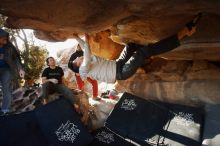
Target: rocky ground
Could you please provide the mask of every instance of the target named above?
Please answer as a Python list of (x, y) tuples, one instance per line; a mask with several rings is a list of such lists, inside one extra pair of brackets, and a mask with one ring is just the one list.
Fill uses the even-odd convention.
[[(89, 95), (90, 94), (77, 90), (73, 90), (73, 95), (76, 99), (77, 104), (80, 109), (79, 108), (79, 112), (83, 115), (81, 119), (84, 124), (88, 126), (91, 130), (96, 129), (102, 127), (109, 114), (114, 107), (114, 106), (117, 102), (119, 98), (115, 99), (102, 98), (102, 100), (98, 101), (93, 100)], [(40, 87), (23, 87), (16, 89), (13, 93), (12, 110), (13, 114), (21, 114), (21, 113), (33, 110), (37, 108), (34, 103), (38, 98), (38, 96), (40, 92)], [(57, 94), (53, 94), (49, 97), (50, 101), (48, 102), (51, 102), (61, 97)], [(0, 105), (2, 101), (2, 93), (0, 99)], [(43, 106), (45, 105), (40, 105)]]

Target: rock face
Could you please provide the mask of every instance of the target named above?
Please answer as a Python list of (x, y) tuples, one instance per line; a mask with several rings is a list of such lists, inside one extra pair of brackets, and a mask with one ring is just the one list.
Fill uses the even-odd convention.
[[(158, 56), (168, 60), (154, 59), (146, 63), (143, 70), (128, 80), (119, 82), (120, 88), (143, 97), (150, 97), (165, 101), (191, 103), (192, 101), (199, 102), (220, 102), (219, 92), (220, 90), (219, 82), (220, 76), (219, 66), (214, 66), (211, 61), (220, 62), (220, 56), (220, 4), (219, 0), (161, 0), (113, 0), (109, 1), (93, 0), (56, 0), (52, 1), (38, 0), (33, 1), (27, 0), (18, 1), (16, 0), (0, 0), (0, 13), (8, 17), (7, 22), (7, 26), (13, 28), (29, 28), (35, 30), (35, 34), (38, 38), (51, 41), (63, 41), (68, 38), (72, 38), (74, 33), (82, 34), (86, 32), (91, 36), (89, 43), (94, 54), (110, 59), (116, 59), (124, 46), (126, 42), (134, 42), (142, 44), (146, 44), (156, 42), (171, 35), (176, 33), (180, 29), (199, 12), (204, 13), (198, 25), (196, 33), (191, 37), (183, 40), (180, 47), (170, 52)], [(68, 60), (69, 53), (62, 59), (63, 63)]]
[[(172, 0), (168, 1), (164, 0), (138, 0), (134, 1), (128, 0), (122, 0), (118, 1), (114, 0), (108, 1), (93, 0), (95, 1), (86, 0), (82, 1), (78, 0), (74, 0), (70, 1), (66, 0), (58, 1), (60, 0), (51, 1), (37, 0), (33, 1), (25, 0), (20, 1), (14, 0), (0, 0), (0, 13), (8, 17), (7, 26), (13, 28), (29, 28), (34, 29), (37, 37), (51, 41), (62, 41), (68, 38), (71, 38), (73, 33), (81, 33), (88, 32), (95, 35), (95, 33), (109, 29), (111, 30), (113, 41), (121, 43), (131, 41), (144, 44), (160, 40), (176, 32), (185, 25), (186, 22), (193, 18), (194, 15), (199, 12), (203, 12), (203, 17), (198, 27), (198, 32), (191, 38), (184, 41), (184, 45), (170, 54), (166, 54), (165, 57), (172, 59), (199, 59), (218, 60), (220, 59), (219, 54), (220, 22), (220, 1), (216, 0), (209, 1), (201, 0), (194, 0), (190, 1), (182, 0)], [(120, 50), (114, 49), (106, 45), (100, 45), (104, 48), (91, 48), (101, 56), (104, 54), (108, 54), (108, 51), (113, 49), (116, 54), (111, 59), (115, 58), (119, 54)]]
[[(124, 47), (124, 45), (120, 45), (120, 44), (114, 42), (109, 38), (110, 34), (108, 31), (101, 31), (101, 32), (94, 34), (90, 36), (89, 41), (90, 46), (92, 49), (92, 54), (96, 55), (101, 56), (108, 59), (117, 59), (120, 54), (120, 53)], [(79, 44), (77, 44), (71, 48), (68, 48), (63, 51), (62, 50), (57, 53), (57, 57), (59, 57), (62, 64), (68, 64), (68, 61), (71, 56), (75, 51), (77, 49), (77, 45)]]
[(140, 69), (136, 74), (129, 79), (125, 81), (118, 81), (117, 88), (120, 91), (126, 91), (147, 99), (154, 99), (162, 101), (171, 102), (177, 103), (190, 104), (213, 103), (220, 103), (220, 68), (211, 63), (204, 61), (171, 61), (156, 59), (151, 62), (143, 66), (144, 69)]
[(124, 47), (124, 45), (121, 45), (112, 41), (110, 38), (111, 33), (108, 31), (101, 31), (101, 32), (91, 35), (89, 42), (90, 46), (92, 49), (93, 54), (104, 57), (104, 58), (111, 59), (117, 59), (120, 54), (120, 53)]

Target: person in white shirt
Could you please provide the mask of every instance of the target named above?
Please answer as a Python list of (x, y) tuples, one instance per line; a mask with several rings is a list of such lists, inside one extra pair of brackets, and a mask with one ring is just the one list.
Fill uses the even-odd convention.
[(120, 56), (117, 60), (108, 60), (91, 54), (90, 47), (88, 43), (88, 34), (85, 35), (85, 41), (77, 35), (74, 36), (83, 50), (85, 55), (78, 57), (73, 61), (73, 65), (79, 68), (79, 74), (84, 81), (88, 77), (97, 80), (109, 83), (113, 83), (117, 80), (125, 80), (132, 76), (132, 75), (136, 73), (137, 69), (143, 64), (145, 59), (155, 55), (161, 54), (172, 50), (176, 48), (180, 45), (180, 40), (195, 33), (196, 29), (196, 25), (198, 18), (194, 18), (190, 23), (190, 25), (187, 25), (176, 34), (155, 43), (150, 44), (146, 45), (141, 45), (133, 43), (128, 43), (125, 47)]

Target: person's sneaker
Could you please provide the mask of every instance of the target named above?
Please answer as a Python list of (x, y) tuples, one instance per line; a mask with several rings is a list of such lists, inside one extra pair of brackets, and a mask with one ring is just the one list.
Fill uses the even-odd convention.
[(104, 95), (100, 97), (103, 97), (101, 98), (107, 99), (110, 97), (108, 95)]
[(0, 116), (4, 116), (4, 112), (0, 111)]
[(39, 98), (35, 100), (33, 104), (35, 107), (41, 106), (42, 104), (40, 99)]
[(199, 21), (202, 15), (202, 13), (201, 12), (197, 14), (191, 21), (186, 24), (186, 26), (188, 29), (188, 31), (191, 31), (193, 27), (195, 27)]
[(6, 112), (0, 111), (0, 116), (6, 116), (12, 114), (11, 112)]
[(97, 97), (99, 96), (91, 98), (96, 101), (100, 101), (101, 99), (101, 97)]
[(42, 98), (43, 97), (39, 97), (34, 101), (33, 105), (36, 107), (38, 107), (46, 104), (46, 99)]
[(110, 90), (106, 90), (108, 91), (101, 93), (101, 97), (105, 96), (109, 94)]

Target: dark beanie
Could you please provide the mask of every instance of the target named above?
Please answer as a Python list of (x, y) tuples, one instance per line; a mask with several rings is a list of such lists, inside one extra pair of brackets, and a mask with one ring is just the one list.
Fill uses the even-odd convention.
[(4, 30), (0, 28), (0, 37), (8, 37), (9, 34), (7, 34), (9, 33)]
[(78, 73), (79, 73), (79, 67), (72, 63), (77, 57), (79, 57), (83, 56), (83, 51), (81, 50), (76, 50), (71, 56), (69, 61), (68, 66), (73, 72)]

